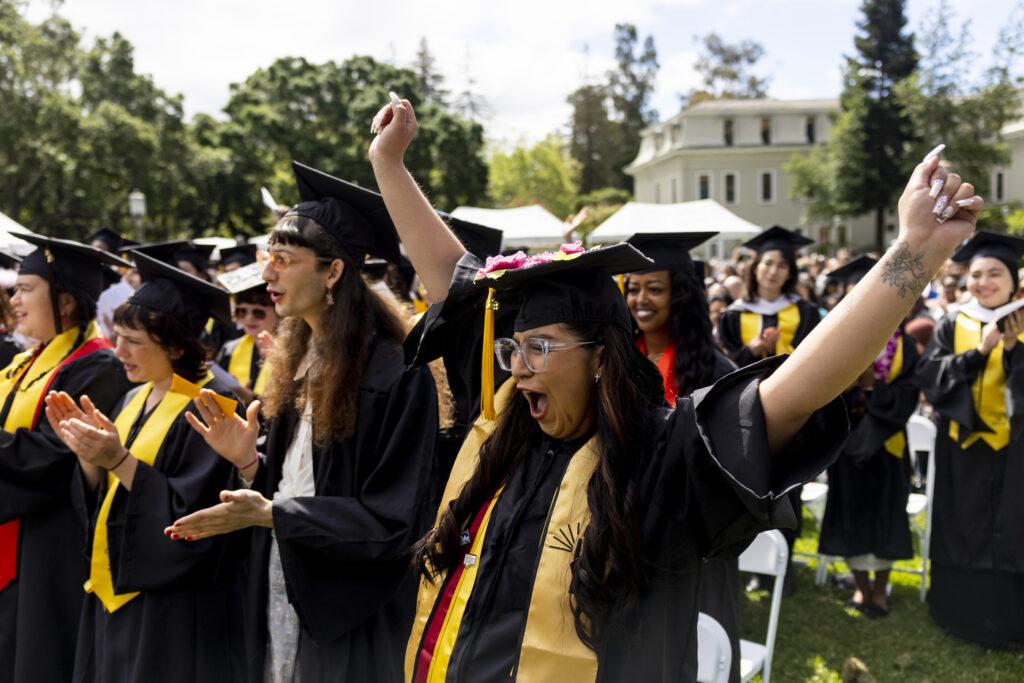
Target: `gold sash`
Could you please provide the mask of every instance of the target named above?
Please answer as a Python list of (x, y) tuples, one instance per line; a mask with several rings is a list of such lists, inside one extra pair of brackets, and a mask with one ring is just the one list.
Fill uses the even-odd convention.
[[(253, 355), (256, 351), (254, 338), (248, 334), (244, 334), (232, 352), (229, 360), (228, 373), (240, 382), (242, 387), (248, 388), (251, 380), (251, 371)], [(254, 395), (259, 396), (263, 395), (269, 376), (269, 365), (264, 358), (252, 389)]]
[[(983, 421), (992, 431), (972, 433), (960, 442), (960, 425), (954, 421), (950, 420), (949, 437), (961, 445), (961, 449), (967, 449), (979, 440), (984, 440), (989, 447), (995, 451), (1001, 450), (1008, 445), (1010, 436), (1010, 425), (1007, 417), (1005, 398), (1006, 378), (1002, 365), (1004, 346), (1001, 338), (988, 356), (982, 370), (972, 386), (973, 401), (976, 412)], [(982, 323), (961, 312), (956, 319), (954, 337), (954, 354), (961, 354), (976, 348), (982, 341), (983, 327)], [(1024, 342), (1024, 333), (1017, 339)]]
[[(903, 365), (904, 347), (903, 345), (904, 339), (902, 335), (898, 338), (896, 350), (893, 357), (892, 364), (886, 379), (886, 384), (892, 384), (902, 373)], [(902, 429), (884, 442), (885, 449), (892, 455), (898, 458), (902, 458), (904, 454), (906, 443), (905, 431)]]
[[(572, 457), (554, 500), (536, 572), (517, 671), (514, 675), (517, 681), (531, 682), (595, 680), (597, 664), (596, 655), (579, 640), (570, 606), (569, 584), (571, 579), (571, 563), (577, 554), (577, 547), (589, 521), (586, 488), (597, 462), (595, 442), (593, 438)], [(480, 448), (496, 427), (495, 421), (479, 418), (461, 447), (446, 486), (440, 511), (446, 510), (476, 469)], [(460, 579), (437, 641), (428, 674), (428, 681), (443, 681), (447, 673), (448, 660), (455, 646), (461, 619), (453, 617), (452, 608), (468, 604), (472, 585), (464, 586), (465, 574)], [(416, 615), (406, 652), (406, 676), (412, 682), (419, 648), (433, 609), (445, 584), (444, 580), (428, 581), (421, 579), (418, 593)], [(495, 396), (496, 411), (499, 415), (515, 394), (515, 380), (509, 378)], [(469, 550), (478, 556), (483, 547), (486, 519)]]
[[(199, 389), (213, 379), (213, 374), (207, 373), (198, 386), (174, 375), (171, 387), (151, 413), (139, 431), (131, 447), (131, 454), (142, 463), (152, 466), (171, 426), (198, 393)], [(107, 522), (120, 483), (113, 472), (107, 472), (108, 489), (100, 508), (95, 527), (89, 577), (84, 586), (85, 592), (95, 594), (109, 613), (115, 612), (136, 597), (139, 593), (116, 594), (114, 590), (110, 564)], [(125, 443), (133, 425), (142, 411), (153, 387), (152, 383), (147, 383), (140, 388), (120, 412), (114, 423), (121, 442)]]
[[(777, 315), (779, 336), (777, 340), (774, 355), (791, 354), (795, 348), (793, 341), (801, 321), (800, 311), (797, 305), (793, 303), (779, 311)], [(744, 345), (750, 344), (759, 336), (762, 330), (764, 316), (762, 314), (743, 310), (740, 315), (740, 326), (741, 340)]]

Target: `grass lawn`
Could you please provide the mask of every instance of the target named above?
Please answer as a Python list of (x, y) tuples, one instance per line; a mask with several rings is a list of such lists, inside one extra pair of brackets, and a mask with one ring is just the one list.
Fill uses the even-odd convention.
[[(930, 620), (926, 604), (919, 601), (918, 576), (892, 572), (893, 591), (889, 601), (890, 617), (871, 621), (845, 605), (850, 593), (830, 583), (819, 588), (813, 584), (813, 560), (810, 566), (797, 564), (786, 582), (795, 581), (798, 589), (794, 595), (783, 599), (771, 679), (780, 683), (804, 681), (823, 682), (854, 680), (867, 683), (873, 680), (944, 683), (950, 681), (1024, 681), (1024, 651), (989, 650), (946, 635)], [(761, 591), (748, 594), (741, 601), (742, 637), (762, 643), (766, 634), (771, 594)], [(817, 527), (805, 511), (804, 533), (797, 543), (797, 550), (813, 552), (817, 545)], [(843, 678), (844, 663), (855, 656), (866, 665), (870, 676)], [(844, 564), (832, 564), (833, 571), (848, 572)]]

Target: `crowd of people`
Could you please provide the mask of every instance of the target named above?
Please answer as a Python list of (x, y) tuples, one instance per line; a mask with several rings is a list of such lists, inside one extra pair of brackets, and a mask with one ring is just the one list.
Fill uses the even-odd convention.
[(411, 103), (395, 98), (375, 117), (369, 157), (380, 195), (299, 163), (292, 164), (300, 203), (279, 211), (265, 252), (241, 245), (210, 265), (210, 250), (188, 241), (136, 245), (105, 229), (84, 242), (28, 235), (36, 250), (23, 259), (2, 257), (18, 274), (9, 300), (0, 292), (4, 323), (0, 388), (0, 681), (552, 681), (695, 680), (698, 610), (723, 623), (738, 653), (739, 554), (760, 531), (780, 527), (792, 544), (801, 520), (800, 486), (827, 471), (830, 492), (819, 542), (823, 553), (845, 557), (856, 582), (850, 604), (873, 618), (887, 615), (886, 588), (893, 561), (913, 555), (905, 508), (910, 483), (905, 422), (926, 400), (939, 426), (936, 460), (931, 613), (937, 625), (966, 639), (997, 646), (1024, 645), (1024, 505), (1014, 492), (1024, 480), (1018, 433), (1024, 362), (1014, 363), (1024, 312), (1014, 310), (1024, 239), (973, 231), (982, 203), (971, 184), (940, 164), (941, 146), (916, 167), (899, 204), (899, 238), (884, 255), (798, 256), (810, 240), (779, 226), (763, 231), (726, 261), (696, 262), (688, 252), (715, 233), (638, 234), (623, 243), (587, 249), (577, 242), (548, 253), (501, 253), (501, 232), (448, 218), (433, 208), (402, 163), (417, 130)]

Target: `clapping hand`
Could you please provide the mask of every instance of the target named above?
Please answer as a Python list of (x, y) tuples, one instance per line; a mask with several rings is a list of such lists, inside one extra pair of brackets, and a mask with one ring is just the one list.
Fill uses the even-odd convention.
[[(215, 400), (215, 393), (203, 388), (194, 402), (202, 420), (190, 411), (185, 414), (186, 420), (204, 439), (211, 448), (241, 471), (249, 469), (255, 462), (256, 445), (259, 434), (259, 419), (260, 401), (254, 401), (248, 406), (244, 419), (235, 413), (225, 414)], [(242, 474), (252, 474), (247, 471)]]

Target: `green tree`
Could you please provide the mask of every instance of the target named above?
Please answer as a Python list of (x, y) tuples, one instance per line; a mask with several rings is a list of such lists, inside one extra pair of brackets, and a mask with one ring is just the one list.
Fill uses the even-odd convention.
[(649, 35), (641, 42), (636, 26), (628, 23), (615, 25), (614, 37), (617, 68), (608, 73), (608, 93), (615, 119), (619, 125), (618, 156), (614, 166), (616, 177), (615, 185), (632, 192), (633, 179), (624, 172), (625, 167), (636, 158), (640, 146), (642, 130), (657, 120), (658, 115), (651, 104), (659, 64), (653, 37)]
[(577, 164), (568, 152), (565, 142), (553, 135), (529, 147), (520, 146), (508, 153), (496, 152), (492, 155), (490, 163), (490, 197), (496, 206), (504, 208), (541, 204), (552, 213), (562, 219), (577, 208), (576, 177), (579, 169)]
[(570, 123), (569, 152), (579, 168), (579, 192), (587, 193), (606, 186), (620, 186), (623, 141), (623, 129), (618, 123), (612, 120), (609, 111), (609, 98), (606, 85), (584, 85), (574, 91), (567, 99), (572, 108)]
[(425, 37), (421, 37), (413, 65), (417, 80), (417, 89), (421, 97), (426, 101), (445, 106), (449, 97), (450, 93), (444, 86), (445, 79), (443, 74), (437, 69), (436, 59), (429, 49), (428, 43)]
[(702, 51), (694, 66), (701, 79), (701, 86), (692, 90), (681, 99), (687, 107), (709, 99), (757, 99), (767, 97), (768, 79), (753, 74), (751, 70), (764, 55), (764, 48), (758, 43), (751, 40), (745, 40), (735, 44), (726, 43), (719, 34), (713, 32), (701, 37), (694, 37), (702, 45)]

